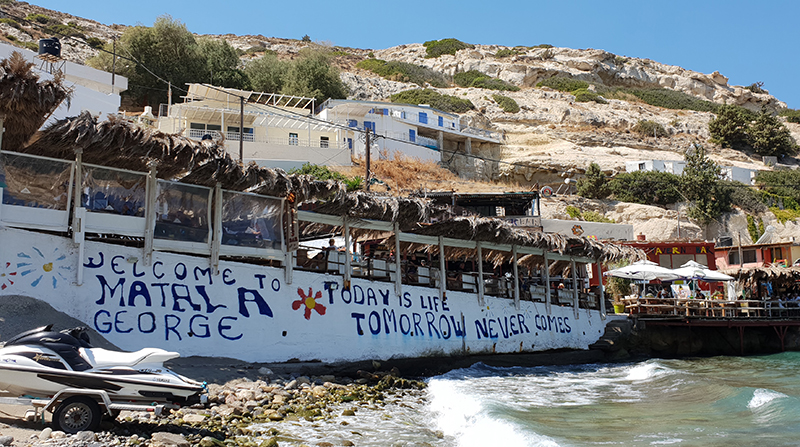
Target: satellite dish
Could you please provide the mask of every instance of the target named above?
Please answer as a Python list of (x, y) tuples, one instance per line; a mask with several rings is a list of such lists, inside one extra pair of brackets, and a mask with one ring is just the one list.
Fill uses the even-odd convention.
[(551, 197), (553, 194), (553, 189), (549, 186), (544, 186), (540, 191), (541, 196), (547, 198)]

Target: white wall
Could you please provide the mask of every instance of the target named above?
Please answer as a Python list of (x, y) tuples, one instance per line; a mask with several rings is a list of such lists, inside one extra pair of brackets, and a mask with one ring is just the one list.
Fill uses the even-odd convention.
[[(120, 104), (120, 92), (126, 90), (128, 82), (126, 78), (118, 75), (115, 78), (115, 86), (112, 94), (112, 74), (65, 60), (62, 69), (65, 74), (64, 86), (74, 89), (70, 106), (65, 100), (44, 125), (46, 126), (55, 121), (68, 117), (76, 116), (85, 110), (104, 119), (109, 114), (114, 114), (118, 112)], [(14, 50), (21, 53), (26, 59), (35, 64), (36, 69), (41, 79), (52, 79), (52, 75), (38, 68), (46, 68), (50, 66), (36, 57), (36, 53), (29, 50), (2, 43), (0, 43), (0, 58), (8, 58)], [(57, 67), (62, 65), (57, 63)]]
[(554, 233), (572, 236), (596, 237), (599, 240), (633, 240), (633, 226), (628, 224), (616, 224), (593, 222), (550, 219), (541, 219), (542, 225), (544, 233)]
[[(150, 346), (176, 351), (184, 355), (221, 356), (260, 362), (286, 361), (290, 359), (334, 361), (426, 356), (471, 353), (535, 351), (562, 348), (585, 349), (600, 337), (605, 327), (598, 311), (555, 306), (548, 315), (545, 304), (522, 301), (518, 310), (511, 299), (488, 297), (482, 306), (474, 294), (448, 291), (446, 303), (441, 300), (436, 289), (404, 285), (399, 295), (394, 292), (394, 284), (353, 279), (349, 292), (344, 290), (342, 277), (295, 270), (293, 283), (287, 285), (283, 269), (221, 261), (219, 275), (210, 276), (208, 259), (169, 253), (154, 252), (151, 265), (143, 265), (142, 249), (86, 241), (84, 258), (78, 260), (78, 249), (70, 239), (15, 229), (0, 228), (0, 267), (4, 288), (0, 293), (0, 305), (13, 294), (37, 298), (93, 327), (122, 349), (134, 350)], [(83, 269), (84, 285), (76, 285), (78, 269)]]

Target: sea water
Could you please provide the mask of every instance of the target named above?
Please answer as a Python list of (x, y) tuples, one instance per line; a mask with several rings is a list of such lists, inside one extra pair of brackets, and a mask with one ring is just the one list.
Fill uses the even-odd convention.
[(785, 353), (772, 356), (699, 358), (676, 360), (652, 360), (622, 364), (597, 364), (568, 366), (496, 368), (478, 364), (429, 379), (427, 389), (419, 394), (388, 398), (385, 406), (358, 406), (355, 417), (338, 416), (332, 423), (292, 422), (274, 426), (282, 432), (309, 445), (322, 441), (334, 443), (348, 440), (357, 446), (477, 446), (564, 446), (609, 445), (635, 446), (654, 445), (703, 446), (800, 445), (800, 353)]

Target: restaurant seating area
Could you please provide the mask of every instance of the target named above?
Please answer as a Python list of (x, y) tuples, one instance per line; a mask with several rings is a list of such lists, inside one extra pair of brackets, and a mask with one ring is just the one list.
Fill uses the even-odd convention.
[(626, 313), (631, 315), (694, 317), (756, 318), (769, 318), (800, 317), (800, 301), (794, 300), (749, 300), (739, 299), (735, 300), (717, 299), (640, 297), (633, 295), (622, 299)]

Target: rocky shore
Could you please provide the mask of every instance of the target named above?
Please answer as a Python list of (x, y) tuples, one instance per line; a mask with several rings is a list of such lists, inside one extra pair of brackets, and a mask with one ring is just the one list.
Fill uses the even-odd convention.
[(357, 441), (335, 437), (329, 440), (311, 439), (307, 441), (283, 432), (281, 424), (303, 421), (319, 424), (334, 423), (347, 426), (347, 421), (331, 422), (342, 417), (357, 419), (363, 408), (379, 409), (402, 398), (424, 399), (425, 382), (398, 377), (398, 370), (386, 372), (371, 372), (359, 371), (357, 379), (325, 375), (292, 377), (275, 374), (270, 368), (262, 367), (256, 371), (261, 378), (254, 380), (245, 377), (232, 380), (225, 383), (208, 385), (208, 404), (174, 410), (160, 416), (145, 412), (123, 412), (113, 421), (104, 421), (99, 432), (81, 432), (71, 435), (48, 428), (38, 429), (30, 423), (0, 424), (0, 446), (97, 447), (104, 446), (181, 447), (195, 445), (207, 447), (220, 446), (264, 447), (285, 445), (330, 446), (355, 446)]

